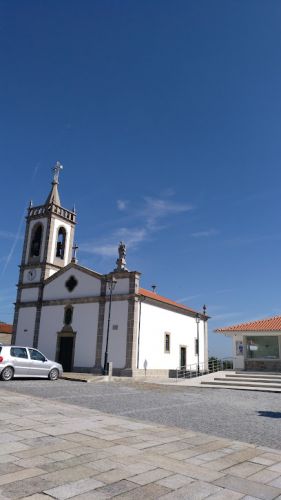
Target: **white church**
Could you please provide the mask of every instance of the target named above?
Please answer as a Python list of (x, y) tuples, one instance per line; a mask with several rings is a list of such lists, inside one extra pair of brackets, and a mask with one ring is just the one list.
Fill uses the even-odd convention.
[(107, 274), (101, 274), (78, 264), (76, 257), (77, 247), (74, 243), (76, 211), (62, 208), (58, 188), (59, 171), (62, 167), (59, 162), (55, 166), (51, 190), (44, 204), (29, 207), (26, 219), (26, 228), (19, 277), (13, 329), (13, 344), (36, 347), (48, 357), (61, 363), (65, 371), (100, 373), (108, 367), (107, 362), (112, 363), (113, 374), (122, 376), (153, 375), (174, 376), (177, 369), (191, 366), (208, 367), (208, 334), (206, 309), (200, 312), (140, 287), (141, 272), (129, 271), (126, 266), (126, 246), (121, 242), (118, 249), (119, 255), (114, 269)]

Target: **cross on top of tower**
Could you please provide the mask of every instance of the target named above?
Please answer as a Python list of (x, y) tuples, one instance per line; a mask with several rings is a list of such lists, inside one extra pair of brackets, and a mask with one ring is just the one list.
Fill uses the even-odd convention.
[(72, 261), (73, 263), (77, 263), (78, 262), (77, 257), (77, 251), (79, 247), (78, 246), (76, 242), (74, 242), (74, 245), (72, 247)]
[(53, 182), (54, 183), (58, 184), (59, 175), (60, 171), (61, 170), (63, 169), (63, 165), (58, 161), (57, 160), (55, 167), (52, 168), (54, 169), (52, 169), (54, 173)]

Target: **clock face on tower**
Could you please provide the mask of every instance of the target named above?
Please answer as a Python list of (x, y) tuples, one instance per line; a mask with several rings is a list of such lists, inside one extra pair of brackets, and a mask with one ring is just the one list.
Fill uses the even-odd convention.
[(35, 279), (36, 275), (36, 270), (34, 269), (30, 269), (27, 274), (27, 277), (29, 281), (33, 281)]

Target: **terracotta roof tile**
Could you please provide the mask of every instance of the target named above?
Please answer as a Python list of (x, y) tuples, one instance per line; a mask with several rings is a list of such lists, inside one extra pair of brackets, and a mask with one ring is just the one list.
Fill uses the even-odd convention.
[(6, 333), (10, 334), (12, 333), (13, 325), (8, 324), (4, 323), (1, 323), (0, 321), (0, 333)]
[[(197, 314), (197, 311), (194, 310), (182, 304), (176, 302), (160, 295), (154, 292), (141, 288), (139, 290), (140, 295), (154, 300), (160, 302), (164, 303), (168, 305), (171, 305), (184, 310), (192, 313)], [(201, 312), (199, 314), (203, 316)]]
[(248, 331), (281, 331), (281, 316), (277, 316), (273, 317), (260, 320), (244, 323), (227, 327), (221, 328), (214, 330), (217, 332), (226, 332), (243, 331), (241, 332)]

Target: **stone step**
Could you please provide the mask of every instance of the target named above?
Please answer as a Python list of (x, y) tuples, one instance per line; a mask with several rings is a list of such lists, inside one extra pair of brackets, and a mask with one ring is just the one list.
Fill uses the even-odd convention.
[(261, 382), (265, 384), (279, 384), (281, 387), (281, 379), (266, 378), (238, 377), (240, 378), (233, 376), (232, 377), (228, 376), (229, 377), (215, 377), (214, 380), (221, 380), (225, 382), (226, 381), (234, 381), (238, 383), (243, 382), (248, 383), (250, 382), (259, 383)]
[(233, 384), (235, 385), (226, 384), (222, 384), (213, 382), (209, 382), (205, 381), (207, 382), (201, 382), (202, 386), (202, 388), (223, 389), (242, 390), (253, 391), (264, 392), (281, 393), (281, 388), (273, 388), (270, 386), (261, 386), (257, 385), (253, 387), (253, 386), (244, 385), (240, 384), (241, 385)]
[(234, 387), (239, 388), (254, 388), (267, 390), (268, 389), (279, 389), (281, 393), (281, 389), (280, 385), (270, 384), (271, 385), (265, 384), (261, 382), (251, 382), (233, 381), (228, 381), (224, 379), (222, 379), (218, 381), (212, 380), (214, 381), (201, 381), (202, 386), (203, 385), (214, 386), (222, 386), (225, 388), (230, 388)]
[(225, 373), (225, 376), (228, 377), (234, 377), (234, 376), (238, 378), (240, 377), (247, 378), (258, 378), (256, 379), (263, 378), (267, 378), (271, 379), (272, 378), (281, 380), (281, 373), (280, 375), (277, 373), (268, 373), (246, 372), (248, 373), (242, 372), (237, 372), (235, 373)]

